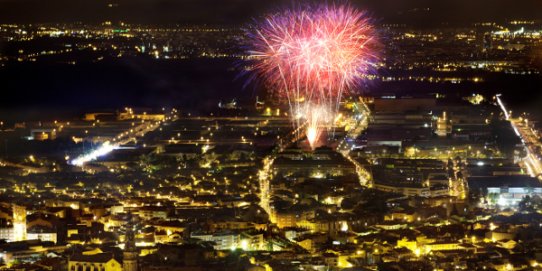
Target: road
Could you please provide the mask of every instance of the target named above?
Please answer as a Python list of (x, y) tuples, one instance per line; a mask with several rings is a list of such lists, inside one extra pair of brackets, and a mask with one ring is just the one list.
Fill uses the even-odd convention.
[(519, 164), (533, 177), (536, 177), (542, 180), (542, 168), (541, 159), (542, 155), (540, 152), (542, 145), (540, 142), (540, 138), (523, 122), (523, 119), (517, 118), (513, 118), (501, 98), (499, 93), (496, 97), (497, 103), (503, 112), (505, 117), (511, 124), (513, 129), (516, 134), (521, 140), (525, 150), (526, 155), (521, 160)]
[(526, 124), (522, 119), (513, 118), (509, 120), (516, 128), (519, 133), (526, 150), (526, 155), (521, 162), (527, 170), (527, 171), (531, 176), (540, 178), (542, 175), (542, 167), (540, 158), (541, 156), (540, 149), (541, 147), (540, 140), (532, 130)]
[(18, 168), (24, 170), (29, 173), (45, 173), (49, 171), (46, 167), (34, 167), (22, 164), (12, 163), (12, 162), (0, 160), (0, 167), (8, 167), (6, 166)]
[(74, 159), (68, 162), (72, 165), (81, 167), (85, 164), (109, 153), (122, 146), (131, 142), (137, 142), (137, 137), (143, 137), (147, 133), (153, 131), (157, 129), (164, 123), (170, 121), (174, 121), (178, 119), (177, 114), (173, 113), (177, 111), (173, 111), (167, 114), (164, 120), (151, 122), (151, 121), (141, 123), (141, 124), (123, 132), (119, 134), (111, 140), (103, 143), (97, 148)]
[(258, 175), (260, 191), (260, 207), (268, 213), (270, 221), (273, 223), (276, 223), (276, 219), (271, 207), (271, 201), (270, 184), (273, 177), (272, 166), (277, 154), (284, 150), (289, 146), (305, 136), (305, 129), (308, 123), (303, 123), (297, 128), (289, 133), (287, 136), (280, 138), (279, 143), (275, 147), (271, 153), (262, 160), (262, 168), (258, 171)]
[(354, 107), (356, 112), (352, 116), (354, 125), (347, 133), (345, 137), (339, 143), (336, 151), (340, 153), (349, 161), (354, 164), (361, 185), (363, 186), (372, 187), (371, 174), (356, 160), (350, 155), (355, 143), (356, 138), (364, 131), (367, 129), (369, 123), (370, 111), (366, 104), (361, 101), (356, 103)]

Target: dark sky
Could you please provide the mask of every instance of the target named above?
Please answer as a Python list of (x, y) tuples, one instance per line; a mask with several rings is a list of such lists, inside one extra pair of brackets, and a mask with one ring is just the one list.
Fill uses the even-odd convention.
[[(0, 0), (0, 22), (68, 22), (72, 21), (99, 22), (106, 20), (145, 23), (208, 23), (212, 24), (233, 23), (243, 23), (268, 11), (293, 4), (300, 1), (286, 0)], [(412, 22), (420, 24), (443, 20), (455, 22), (467, 22), (494, 19), (503, 20), (521, 18), (531, 18), (542, 19), (542, 0), (351, 0), (354, 4), (367, 9), (380, 21), (391, 21)], [(415, 11), (415, 8), (430, 8), (430, 12)], [(109, 9), (108, 4), (119, 5)]]

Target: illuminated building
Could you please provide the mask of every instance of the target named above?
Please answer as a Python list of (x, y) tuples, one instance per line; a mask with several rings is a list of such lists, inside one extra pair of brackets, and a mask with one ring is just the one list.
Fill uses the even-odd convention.
[(396, 183), (383, 183), (375, 182), (374, 188), (382, 191), (400, 194), (407, 196), (435, 197), (437, 197), (449, 195), (449, 190), (448, 186), (444, 185), (434, 185), (430, 187), (428, 186), (419, 186), (415, 184), (411, 185)]
[(164, 207), (158, 206), (142, 206), (144, 207), (139, 208), (137, 212), (140, 217), (145, 220), (158, 219), (166, 219), (168, 214), (168, 209)]
[(27, 239), (30, 240), (36, 240), (47, 241), (55, 243), (57, 243), (57, 234), (56, 230), (53, 229), (48, 227), (36, 226), (32, 226), (34, 227), (29, 227), (27, 233)]
[(218, 232), (213, 234), (207, 233), (192, 233), (190, 238), (199, 239), (204, 241), (215, 242), (214, 249), (217, 250), (226, 250), (235, 249), (239, 247), (241, 243), (241, 239), (239, 234), (227, 231), (222, 232)]
[(509, 240), (513, 240), (516, 236), (516, 234), (504, 231), (498, 229), (496, 230), (492, 230), (486, 233), (485, 236), (487, 239), (494, 242), (494, 241)]
[(12, 206), (13, 214), (13, 220), (14, 236), (13, 240), (15, 241), (19, 241), (26, 240), (26, 234), (27, 230), (26, 223), (26, 207), (22, 206), (14, 205)]
[(34, 140), (42, 141), (47, 140), (52, 140), (56, 139), (57, 133), (56, 129), (51, 129), (32, 129), (31, 132), (29, 139)]
[(297, 222), (299, 221), (299, 217), (297, 217), (295, 213), (283, 212), (279, 212), (275, 213), (277, 227), (282, 228), (294, 227), (297, 226)]
[(126, 235), (126, 240), (123, 255), (123, 271), (137, 271), (138, 269), (138, 254), (137, 249), (135, 243), (135, 238), (131, 223), (129, 222), (127, 226)]
[(295, 173), (302, 174), (318, 179), (322, 179), (326, 177), (326, 175), (333, 176), (343, 176), (356, 173), (355, 168), (352, 164), (341, 155), (326, 147), (316, 149), (313, 153), (305, 153), (299, 149), (289, 149), (279, 154), (273, 165), (274, 171), (280, 176), (287, 176)]
[(378, 160), (378, 165), (373, 166), (372, 170), (374, 181), (374, 188), (383, 191), (401, 194), (408, 196), (437, 197), (449, 195), (448, 175), (443, 162), (438, 160), (430, 159), (390, 159), (382, 158)]
[(453, 241), (439, 241), (434, 243), (426, 244), (424, 248), (426, 252), (433, 251), (457, 250), (466, 250), (466, 247), (461, 244), (461, 243)]
[(148, 114), (144, 112), (145, 113), (134, 113), (131, 110), (127, 112), (123, 112), (118, 115), (118, 120), (125, 120), (136, 119), (140, 120), (157, 121), (162, 121), (167, 117), (163, 114)]
[(14, 228), (11, 226), (6, 226), (4, 227), (0, 227), (0, 239), (6, 240), (8, 241), (12, 241), (14, 236)]
[(403, 239), (397, 240), (397, 247), (399, 248), (404, 247), (414, 252), (415, 251), (418, 249), (418, 245), (416, 240), (409, 240), (409, 239), (405, 237), (401, 238)]
[(442, 117), (438, 117), (437, 122), (437, 128), (435, 132), (438, 136), (443, 137), (447, 136), (447, 135), (451, 134), (452, 130), (452, 125), (450, 120), (448, 119), (447, 114), (446, 112), (443, 112)]
[(112, 253), (98, 253), (89, 255), (85, 254), (76, 254), (69, 258), (68, 265), (68, 271), (85, 271), (89, 270), (102, 271), (123, 271), (122, 265), (118, 261), (114, 259)]
[(468, 183), (469, 191), (472, 193), (479, 193), (486, 197), (488, 204), (502, 207), (517, 206), (526, 196), (535, 197), (535, 196), (542, 197), (542, 186), (536, 178), (524, 175), (516, 175), (514, 176), (498, 176), (476, 177), (468, 177)]
[(37, 260), (46, 256), (49, 252), (53, 252), (55, 249), (54, 245), (53, 247), (39, 240), (25, 240), (27, 241), (13, 242), (4, 244), (0, 246), (0, 261), (4, 264), (11, 265), (16, 263), (27, 262), (33, 262)]

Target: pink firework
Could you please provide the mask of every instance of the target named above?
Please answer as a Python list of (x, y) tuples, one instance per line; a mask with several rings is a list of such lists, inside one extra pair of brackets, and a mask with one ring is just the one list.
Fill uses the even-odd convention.
[[(267, 16), (264, 22), (251, 33), (251, 59), (255, 60), (254, 68), (256, 73), (273, 90), (287, 98), (295, 120), (303, 119), (309, 121), (309, 127), (315, 118), (310, 116), (311, 112), (321, 112), (321, 109), (307, 111), (307, 107), (325, 108), (331, 115), (327, 118), (316, 117), (317, 120), (332, 119), (338, 110), (338, 106), (344, 92), (352, 89), (359, 81), (372, 67), (375, 59), (374, 50), (375, 43), (373, 27), (364, 13), (348, 5), (319, 5), (297, 10), (288, 10)], [(310, 130), (311, 138), (320, 133), (314, 131), (333, 125), (319, 120)]]

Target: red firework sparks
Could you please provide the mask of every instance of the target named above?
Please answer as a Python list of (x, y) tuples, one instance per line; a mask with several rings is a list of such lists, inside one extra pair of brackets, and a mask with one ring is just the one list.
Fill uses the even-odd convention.
[(256, 60), (256, 72), (271, 86), (276, 90), (285, 92), (290, 98), (321, 99), (327, 100), (332, 97), (340, 97), (343, 91), (357, 82), (372, 66), (375, 59), (374, 52), (374, 30), (365, 14), (347, 5), (320, 5), (301, 10), (289, 10), (268, 16), (265, 21), (252, 34), (250, 55)]
[(327, 118), (317, 118), (319, 123), (312, 125), (312, 129), (318, 129), (323, 126), (330, 126), (320, 119), (333, 119), (344, 91), (349, 90), (373, 67), (375, 58), (374, 51), (375, 44), (374, 29), (365, 13), (358, 10), (348, 5), (318, 5), (296, 10), (288, 10), (268, 16), (262, 24), (249, 34), (251, 38), (251, 45), (250, 56), (255, 62), (254, 66), (256, 74), (266, 82), (271, 88), (286, 97), (291, 107), (292, 116), (297, 119), (301, 117), (310, 122), (315, 122), (310, 112), (315, 112), (320, 110), (305, 110), (309, 108), (324, 108), (331, 115)]

